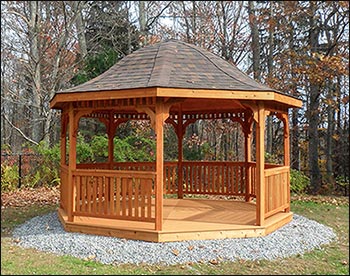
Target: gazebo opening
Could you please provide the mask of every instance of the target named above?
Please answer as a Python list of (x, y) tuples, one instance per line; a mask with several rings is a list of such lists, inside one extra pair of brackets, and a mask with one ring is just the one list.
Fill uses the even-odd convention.
[[(265, 235), (291, 221), (289, 182), (289, 139), (288, 108), (301, 107), (301, 101), (278, 91), (257, 83), (241, 72), (234, 66), (205, 50), (187, 43), (171, 40), (143, 48), (127, 56), (102, 75), (79, 86), (63, 91), (57, 92), (51, 102), (51, 107), (62, 110), (61, 131), (61, 192), (59, 217), (66, 230), (159, 242), (193, 239), (214, 239), (240, 237), (251, 237)], [(131, 141), (145, 154), (128, 160), (123, 155), (128, 148), (123, 146), (122, 140), (118, 135), (125, 124), (134, 129), (138, 126), (149, 128), (149, 140)], [(274, 128), (282, 134), (275, 160), (265, 153), (265, 124), (267, 116), (274, 116), (280, 120), (282, 129)], [(193, 151), (184, 151), (184, 135), (197, 122), (197, 126), (207, 128), (202, 132), (204, 141), (206, 135), (226, 135), (228, 143), (223, 145), (200, 144), (195, 136), (185, 142), (192, 143)], [(86, 139), (87, 145), (100, 147), (101, 155), (85, 158), (77, 155), (77, 139)], [(83, 124), (92, 126), (98, 136), (97, 140), (81, 132)], [(175, 133), (176, 137), (165, 137), (165, 131)], [(171, 150), (172, 154), (168, 155), (166, 148)], [(222, 200), (223, 197), (238, 200)], [(167, 159), (175, 154), (177, 158)]]

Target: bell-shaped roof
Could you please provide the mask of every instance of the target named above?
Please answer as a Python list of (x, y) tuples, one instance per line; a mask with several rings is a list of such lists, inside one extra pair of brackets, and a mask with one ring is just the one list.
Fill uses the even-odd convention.
[(264, 85), (258, 83), (240, 70), (235, 66), (214, 54), (202, 48), (177, 40), (168, 40), (170, 41), (161, 42), (142, 48), (123, 58), (108, 70), (99, 76), (80, 85), (59, 92), (65, 93), (72, 92), (109, 91), (153, 87), (204, 89), (229, 90), (240, 91), (276, 91)]

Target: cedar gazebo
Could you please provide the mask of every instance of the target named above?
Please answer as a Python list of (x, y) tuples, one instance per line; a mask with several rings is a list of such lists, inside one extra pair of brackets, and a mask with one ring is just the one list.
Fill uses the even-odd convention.
[[(81, 85), (56, 93), (51, 102), (51, 108), (61, 109), (61, 175), (59, 217), (66, 230), (71, 231), (159, 242), (193, 239), (212, 239), (263, 236), (273, 231), (292, 220), (290, 206), (288, 109), (300, 107), (302, 101), (258, 83), (221, 58), (199, 47), (175, 40), (171, 40), (145, 47), (125, 57), (103, 74)], [(245, 142), (245, 153), (244, 162), (221, 161), (199, 162), (183, 160), (183, 137), (187, 126), (200, 120), (230, 119), (241, 124)], [(114, 162), (113, 151), (113, 140), (117, 126), (129, 120), (149, 120), (156, 136), (156, 162)], [(108, 140), (108, 163), (76, 164), (76, 145), (79, 120), (84, 117), (97, 119), (106, 125)], [(284, 165), (265, 164), (264, 156), (265, 117), (270, 115), (276, 115), (284, 123)], [(165, 123), (172, 124), (178, 137), (178, 162), (164, 162), (163, 129)], [(188, 194), (237, 196), (245, 199), (240, 201), (183, 198)], [(251, 138), (254, 122), (256, 134), (256, 162), (251, 162)], [(164, 194), (175, 194), (178, 198), (166, 198)]]

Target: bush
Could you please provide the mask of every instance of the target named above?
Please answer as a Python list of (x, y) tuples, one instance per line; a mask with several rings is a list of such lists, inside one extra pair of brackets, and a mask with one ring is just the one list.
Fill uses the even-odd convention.
[(336, 188), (335, 186), (336, 191), (341, 193), (344, 196), (349, 196), (349, 178), (347, 178), (343, 176), (337, 176), (335, 182), (336, 180)]
[(3, 192), (10, 191), (16, 189), (16, 188), (18, 184), (19, 175), (18, 174), (18, 166), (16, 165), (11, 166), (7, 164), (1, 164), (1, 191)]
[(60, 156), (60, 146), (61, 145), (57, 144), (51, 147), (42, 141), (40, 144), (33, 149), (35, 153), (41, 156), (37, 167), (35, 167), (35, 174), (29, 174), (23, 178), (23, 186), (29, 187), (52, 186), (56, 186), (59, 182), (59, 178)]
[(306, 188), (307, 188), (310, 182), (310, 179), (304, 174), (300, 171), (292, 169), (291, 168), (290, 175), (290, 190), (292, 193), (299, 194), (306, 192)]

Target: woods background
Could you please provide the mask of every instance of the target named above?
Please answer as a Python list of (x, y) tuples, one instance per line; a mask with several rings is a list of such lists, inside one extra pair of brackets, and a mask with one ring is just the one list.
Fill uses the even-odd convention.
[[(49, 148), (56, 146), (59, 140), (59, 112), (49, 108), (49, 102), (56, 91), (82, 83), (102, 73), (120, 59), (143, 46), (167, 39), (177, 39), (203, 47), (235, 65), (259, 82), (303, 100), (303, 107), (290, 112), (291, 137), (291, 165), (293, 169), (304, 172), (310, 178), (309, 193), (333, 192), (339, 185), (349, 186), (349, 1), (1, 1), (1, 152), (19, 153), (42, 144)], [(188, 128), (185, 139), (185, 159), (239, 160), (240, 148), (239, 127), (224, 121), (214, 122), (199, 121)], [(279, 157), (280, 123), (269, 117), (266, 123), (266, 158), (271, 162)], [(132, 135), (146, 136), (144, 126), (129, 123), (118, 130), (119, 148), (127, 149), (129, 144), (141, 142), (129, 141)], [(98, 145), (100, 141), (91, 136), (100, 126), (85, 124), (82, 135), (83, 142), (95, 141), (89, 145)], [(176, 143), (169, 129), (166, 141), (169, 145)], [(169, 146), (167, 154), (168, 159), (177, 158)], [(152, 152), (141, 146), (143, 152)]]

